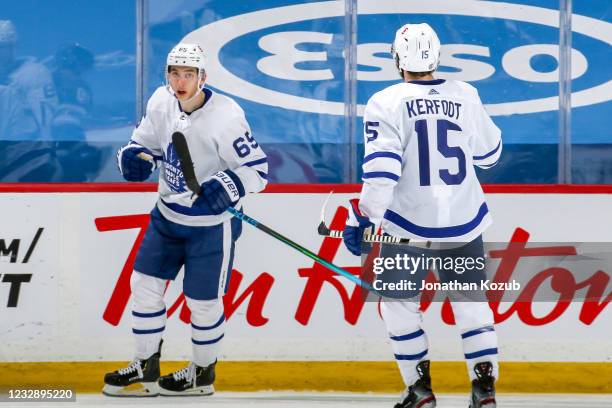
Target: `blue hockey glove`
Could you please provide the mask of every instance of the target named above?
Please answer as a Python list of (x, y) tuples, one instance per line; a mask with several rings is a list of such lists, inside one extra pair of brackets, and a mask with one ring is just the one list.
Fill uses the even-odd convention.
[(221, 171), (216, 173), (208, 180), (201, 185), (201, 193), (194, 203), (195, 206), (207, 206), (213, 214), (217, 215), (222, 213), (231, 206), (235, 205), (238, 200), (245, 195), (244, 187), (238, 176), (233, 171), (229, 170)]
[(367, 216), (363, 215), (359, 209), (359, 200), (357, 199), (350, 200), (349, 214), (343, 234), (343, 240), (345, 245), (350, 252), (356, 256), (360, 256), (362, 252), (362, 244), (364, 233), (373, 234), (374, 232), (374, 225)]
[[(137, 144), (129, 144), (121, 148), (117, 153), (117, 161), (119, 169), (123, 176), (128, 181), (141, 182), (146, 180), (149, 177), (156, 166), (153, 154), (150, 150)], [(141, 152), (151, 157), (151, 159), (146, 159), (138, 156)]]

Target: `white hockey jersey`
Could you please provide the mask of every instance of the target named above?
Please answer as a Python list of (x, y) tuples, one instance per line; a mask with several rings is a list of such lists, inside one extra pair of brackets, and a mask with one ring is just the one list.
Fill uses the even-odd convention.
[[(240, 178), (246, 193), (259, 192), (267, 185), (267, 157), (252, 135), (243, 111), (235, 101), (228, 97), (204, 88), (205, 102), (202, 107), (188, 114), (182, 111), (178, 100), (164, 87), (159, 87), (149, 99), (145, 115), (132, 135), (131, 142), (146, 147), (154, 153), (157, 161), (161, 161), (159, 182), (157, 207), (168, 220), (184, 225), (203, 226), (219, 224), (233, 216), (228, 212), (217, 215), (204, 212), (201, 208), (192, 206), (192, 193), (187, 188), (178, 157), (172, 145), (172, 134), (178, 130), (185, 135), (194, 165), (196, 177), (201, 184), (217, 172), (230, 169)], [(240, 208), (240, 203), (236, 203), (236, 208)]]
[(52, 139), (52, 125), (59, 103), (55, 85), (50, 71), (42, 64), (30, 59), (25, 59), (10, 75), (10, 86), (14, 88), (18, 97), (23, 99), (23, 103), (28, 109), (36, 128), (31, 137), (35, 135), (36, 139), (47, 140)]
[(373, 95), (368, 102), (364, 114), (365, 154), (363, 164), (363, 186), (359, 208), (377, 224), (382, 223), (383, 231), (394, 236), (439, 241), (468, 242), (480, 235), (492, 222), (474, 167), (489, 168), (496, 164), (502, 151), (501, 132), (485, 111), (476, 89), (467, 83), (459, 81), (436, 79), (437, 80), (404, 82), (389, 87)]

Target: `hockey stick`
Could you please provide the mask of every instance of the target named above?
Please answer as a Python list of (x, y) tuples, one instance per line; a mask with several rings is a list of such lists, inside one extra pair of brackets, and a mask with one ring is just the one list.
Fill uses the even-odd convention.
[[(347, 278), (353, 282), (372, 292), (375, 292), (374, 288), (368, 283), (347, 271), (321, 258), (311, 251), (261, 223), (230, 206), (226, 211), (230, 212), (234, 216), (282, 242), (298, 251), (332, 271)], [(181, 132), (175, 132), (172, 136), (173, 145), (178, 156), (182, 171), (188, 188), (198, 196), (201, 192), (201, 187), (196, 177), (194, 167), (185, 137)]]
[[(379, 243), (401, 245), (414, 244), (419, 243), (421, 244), (425, 241), (412, 240), (409, 238), (404, 238), (375, 234), (365, 234), (363, 238), (363, 242), (372, 243)], [(342, 239), (343, 237), (343, 231), (339, 230), (330, 230), (325, 221), (325, 211), (329, 200), (334, 191), (331, 191), (325, 201), (321, 210), (321, 221), (318, 227), (318, 231), (319, 235)], [(426, 246), (429, 247), (431, 243), (427, 240)]]

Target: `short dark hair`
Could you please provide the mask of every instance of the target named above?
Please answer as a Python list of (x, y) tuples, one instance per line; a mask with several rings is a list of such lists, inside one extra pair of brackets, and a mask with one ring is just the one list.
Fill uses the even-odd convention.
[(178, 67), (185, 68), (187, 68), (195, 70), (197, 72), (199, 72), (199, 70), (197, 67), (193, 67), (180, 65), (168, 65), (167, 70), (168, 73), (170, 73), (173, 68), (176, 69), (178, 69)]
[(396, 53), (395, 58), (396, 66), (398, 69), (400, 78), (403, 80), (404, 78), (404, 72), (406, 72), (411, 76), (418, 78), (424, 77), (428, 75), (433, 74), (434, 70), (423, 72), (416, 72), (404, 71), (403, 69), (399, 68), (399, 58)]
[(410, 76), (416, 77), (418, 78), (427, 76), (434, 73), (433, 69), (432, 71), (420, 72), (413, 72), (407, 71)]

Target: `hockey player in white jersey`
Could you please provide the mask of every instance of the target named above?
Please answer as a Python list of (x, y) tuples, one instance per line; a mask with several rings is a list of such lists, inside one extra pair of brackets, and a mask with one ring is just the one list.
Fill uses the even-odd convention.
[[(58, 106), (58, 100), (55, 85), (50, 71), (41, 63), (30, 57), (16, 57), (17, 31), (12, 21), (8, 20), (0, 20), (0, 86), (8, 86), (14, 89), (14, 93), (20, 100), (15, 103), (27, 110), (22, 116), (26, 115), (30, 117), (26, 126), (31, 127), (33, 124), (36, 128), (29, 132), (29, 139), (35, 139), (48, 140), (52, 138), (52, 122)], [(1, 115), (7, 115), (11, 112), (2, 111)], [(0, 135), (7, 140), (8, 135)]]
[[(247, 194), (261, 191), (267, 184), (267, 157), (253, 137), (243, 111), (232, 99), (205, 88), (205, 55), (199, 45), (182, 43), (172, 49), (167, 58), (166, 74), (168, 85), (157, 89), (149, 100), (145, 115), (133, 134), (129, 143), (118, 151), (118, 167), (127, 181), (145, 181), (155, 168), (160, 168), (157, 204), (151, 213), (151, 220), (137, 255), (131, 280), (132, 300), (132, 324), (136, 347), (133, 362), (127, 367), (106, 375), (103, 393), (115, 396), (209, 395), (214, 392), (215, 367), (225, 326), (222, 298), (228, 285), (234, 254), (234, 245), (241, 232), (241, 222), (225, 210), (231, 206), (240, 209), (240, 199)], [(166, 322), (166, 307), (163, 298), (167, 281), (174, 279), (184, 265), (183, 291), (191, 313), (191, 338), (193, 349), (193, 360), (186, 368), (160, 378), (159, 362), (162, 336)], [(171, 136), (176, 130), (185, 134), (198, 180), (202, 181), (202, 194), (195, 198), (187, 188)]]
[[(458, 244), (452, 255), (482, 256), (484, 252), (481, 234), (492, 222), (483, 192), (475, 173), (474, 165), (488, 169), (497, 163), (502, 150), (501, 133), (485, 111), (476, 89), (465, 82), (433, 78), (440, 60), (440, 41), (428, 24), (406, 24), (398, 30), (392, 48), (392, 54), (403, 81), (374, 94), (367, 103), (364, 114), (365, 155), (363, 162), (363, 185), (360, 200), (352, 200), (344, 236), (345, 245), (355, 255), (361, 255), (363, 233), (381, 227), (383, 233), (393, 236), (443, 243), (436, 246)], [(406, 293), (401, 301), (384, 301), (381, 310), (400, 371), (407, 388), (397, 408), (433, 407), (437, 404), (430, 383), (427, 335), (422, 328), (417, 293)], [(495, 407), (494, 380), (498, 377), (497, 344), (492, 312), (485, 301), (452, 302), (457, 326), (460, 331), (472, 389), (470, 407)], [(407, 249), (400, 246), (383, 245), (381, 255), (391, 257)], [(455, 271), (438, 271), (442, 281)], [(422, 280), (427, 270), (420, 270), (414, 277)]]

